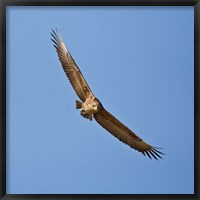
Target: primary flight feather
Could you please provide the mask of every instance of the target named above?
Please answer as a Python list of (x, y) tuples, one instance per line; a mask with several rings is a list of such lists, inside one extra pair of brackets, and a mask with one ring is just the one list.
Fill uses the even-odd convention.
[(101, 103), (93, 94), (82, 74), (80, 70), (73, 59), (70, 53), (67, 49), (61, 36), (57, 31), (52, 30), (52, 40), (58, 54), (59, 59), (66, 74), (73, 88), (81, 101), (76, 100), (76, 108), (81, 110), (81, 115), (85, 118), (92, 120), (93, 117), (100, 125), (117, 138), (124, 143), (128, 145), (132, 148), (151, 158), (156, 158), (154, 159), (162, 158), (160, 154), (164, 154), (158, 150), (159, 148), (152, 146), (144, 141), (126, 126), (117, 119), (105, 109)]

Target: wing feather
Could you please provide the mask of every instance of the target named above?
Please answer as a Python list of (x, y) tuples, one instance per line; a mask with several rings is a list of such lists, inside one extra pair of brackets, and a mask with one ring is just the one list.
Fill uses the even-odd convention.
[(145, 142), (127, 127), (123, 124), (106, 110), (103, 107), (98, 113), (94, 114), (94, 117), (97, 122), (104, 128), (109, 132), (112, 134), (121, 141), (126, 144), (138, 151), (142, 153), (150, 158), (154, 157), (157, 161), (158, 158), (162, 158), (160, 154), (164, 154), (158, 150), (160, 148), (154, 147)]
[(59, 59), (62, 65), (63, 69), (67, 76), (72, 86), (76, 93), (83, 102), (85, 101), (87, 97), (91, 95), (92, 93), (89, 87), (80, 70), (67, 49), (65, 45), (63, 40), (59, 34), (53, 30), (52, 31), (51, 35), (52, 37), (51, 41), (52, 40), (54, 44), (54, 48), (55, 47), (58, 54)]

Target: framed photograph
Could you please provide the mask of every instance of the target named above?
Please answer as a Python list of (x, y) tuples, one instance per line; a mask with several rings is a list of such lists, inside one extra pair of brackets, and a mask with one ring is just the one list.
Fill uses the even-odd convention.
[(137, 0), (125, 1), (61, 1), (49, 0), (38, 1), (2, 0), (1, 5), (1, 73), (0, 99), (1, 105), (0, 136), (0, 199), (58, 199), (91, 198), (111, 199), (115, 198), (148, 199), (199, 199), (199, 91), (200, 39), (200, 5), (199, 0), (166, 1), (141, 1)]

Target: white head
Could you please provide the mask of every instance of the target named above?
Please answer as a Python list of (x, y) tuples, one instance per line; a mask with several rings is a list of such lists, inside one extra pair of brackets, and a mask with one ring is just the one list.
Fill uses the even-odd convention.
[(95, 97), (91, 103), (91, 108), (95, 113), (99, 111), (102, 106), (98, 99), (96, 98)]

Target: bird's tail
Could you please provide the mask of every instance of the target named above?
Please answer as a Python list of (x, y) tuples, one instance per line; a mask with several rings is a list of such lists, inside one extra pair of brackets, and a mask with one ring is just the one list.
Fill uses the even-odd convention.
[(82, 107), (82, 102), (81, 102), (77, 100), (76, 101), (76, 109), (81, 109)]

